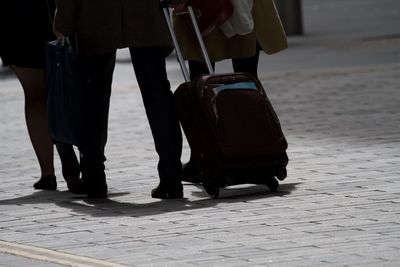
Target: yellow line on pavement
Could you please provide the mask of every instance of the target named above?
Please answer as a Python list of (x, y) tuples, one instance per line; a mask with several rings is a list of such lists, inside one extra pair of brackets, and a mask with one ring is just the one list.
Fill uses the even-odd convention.
[(4, 253), (36, 260), (46, 262), (53, 263), (64, 266), (81, 267), (130, 267), (128, 266), (87, 257), (79, 256), (71, 254), (65, 253), (43, 248), (26, 245), (4, 241), (0, 240), (0, 252)]

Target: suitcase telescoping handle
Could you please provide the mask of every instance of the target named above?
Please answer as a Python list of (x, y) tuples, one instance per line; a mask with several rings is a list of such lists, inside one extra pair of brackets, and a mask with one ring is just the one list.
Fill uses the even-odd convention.
[[(170, 12), (168, 4), (168, 0), (160, 0), (161, 5), (172, 39), (176, 52), (177, 56), (184, 78), (186, 82), (190, 82), (190, 77), (189, 72), (187, 68), (181, 51), (178, 43), (176, 35), (174, 30)], [(193, 11), (192, 4), (192, 0), (186, 0), (185, 3), (193, 26), (197, 40), (201, 50), (202, 55), (207, 67), (209, 74), (214, 74), (214, 71), (212, 67), (211, 62), (206, 49), (201, 33), (199, 29), (195, 15)]]

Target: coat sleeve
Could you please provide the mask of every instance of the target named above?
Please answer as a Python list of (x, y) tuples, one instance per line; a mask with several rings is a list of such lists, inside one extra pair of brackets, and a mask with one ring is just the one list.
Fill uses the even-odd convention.
[(54, 21), (54, 30), (55, 30), (62, 33), (66, 35), (69, 35), (76, 32), (77, 17), (78, 11), (78, 1), (80, 0), (56, 0), (56, 9)]

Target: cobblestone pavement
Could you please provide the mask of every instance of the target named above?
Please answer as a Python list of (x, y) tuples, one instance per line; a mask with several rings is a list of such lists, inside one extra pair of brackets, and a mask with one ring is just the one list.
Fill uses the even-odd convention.
[[(390, 64), (362, 67), (303, 71), (265, 75), (261, 77), (280, 118), (289, 143), (289, 174), (277, 193), (270, 193), (265, 186), (237, 186), (222, 190), (220, 199), (211, 199), (197, 186), (185, 185), (185, 200), (159, 201), (150, 198), (149, 193), (152, 187), (157, 184), (156, 160), (149, 128), (146, 122), (139, 92), (135, 86), (115, 88), (112, 98), (107, 170), (111, 192), (109, 201), (87, 201), (68, 193), (64, 182), (59, 178), (59, 192), (34, 192), (31, 187), (38, 173), (35, 158), (28, 141), (22, 114), (22, 96), (14, 91), (5, 91), (1, 96), (1, 120), (0, 175), (2, 179), (0, 199), (0, 240), (19, 243), (128, 265), (143, 266), (266, 266), (293, 265), (297, 266), (328, 265), (397, 266), (400, 262), (400, 205), (399, 200), (400, 152), (400, 96), (398, 92), (400, 64)], [(188, 158), (188, 149), (186, 145), (183, 160)]]
[[(28, 138), (23, 115), (23, 96), (18, 83), (13, 79), (0, 80), (0, 248), (0, 266), (260, 266), (400, 266), (400, 86), (399, 39), (394, 26), (386, 22), (384, 39), (366, 37), (381, 34), (356, 30), (358, 35), (352, 39), (335, 43), (316, 41), (317, 25), (309, 36), (291, 39), (293, 48), (281, 57), (262, 57), (260, 64), (260, 77), (277, 112), (289, 143), (288, 178), (282, 182), (278, 192), (272, 193), (264, 186), (246, 185), (224, 188), (219, 199), (212, 199), (198, 186), (185, 184), (185, 200), (159, 201), (150, 197), (150, 191), (158, 182), (156, 167), (157, 159), (139, 91), (135, 83), (131, 81), (132, 71), (129, 65), (120, 62), (117, 67), (111, 105), (106, 165), (111, 199), (99, 201), (89, 201), (69, 193), (61, 176), (59, 159), (55, 157), (59, 187), (57, 192), (37, 192), (31, 187), (39, 174), (37, 162)], [(324, 15), (329, 16), (337, 3), (364, 3), (369, 7), (377, 1), (335, 1), (324, 4), (315, 0), (304, 0), (306, 14), (323, 19)], [(176, 65), (169, 68), (173, 89), (179, 84), (180, 77)], [(350, 32), (352, 21), (338, 20), (346, 36), (354, 36)], [(370, 8), (372, 14), (384, 16), (385, 4), (376, 9)], [(188, 160), (189, 150), (185, 142), (182, 160)], [(365, 14), (362, 9), (354, 13), (354, 20)], [(397, 1), (384, 0), (386, 5), (398, 6)], [(398, 23), (398, 9), (390, 9), (392, 13)], [(277, 65), (276, 70), (264, 68), (266, 65)], [(330, 23), (329, 34), (335, 28)], [(337, 16), (348, 14), (343, 10)], [(376, 30), (370, 23), (368, 29)]]

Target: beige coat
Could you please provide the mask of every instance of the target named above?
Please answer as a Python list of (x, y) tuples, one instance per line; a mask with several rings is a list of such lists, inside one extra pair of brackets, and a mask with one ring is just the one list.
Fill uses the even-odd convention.
[(159, 4), (159, 0), (56, 0), (57, 6), (57, 10), (55, 18), (55, 29), (65, 34), (72, 34), (77, 33), (79, 48), (80, 53), (84, 56), (92, 56), (99, 55), (113, 51), (118, 48), (131, 47), (136, 46), (140, 47), (147, 46), (171, 46), (170, 36)]
[[(254, 25), (254, 32), (247, 35), (241, 36), (237, 35), (231, 38), (227, 39), (219, 28), (204, 39), (210, 57), (212, 61), (216, 62), (224, 59), (248, 57), (255, 55), (257, 40), (263, 50), (268, 54), (273, 54), (287, 48), (287, 42), (285, 33), (273, 0), (254, 0), (253, 13)], [(178, 15), (174, 17), (174, 25), (180, 46), (185, 59), (196, 60), (202, 60), (200, 52), (194, 35), (184, 18)]]

